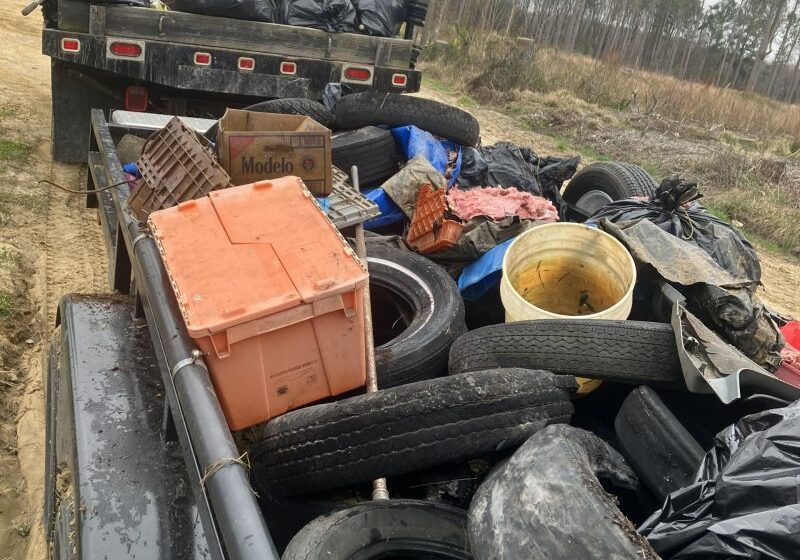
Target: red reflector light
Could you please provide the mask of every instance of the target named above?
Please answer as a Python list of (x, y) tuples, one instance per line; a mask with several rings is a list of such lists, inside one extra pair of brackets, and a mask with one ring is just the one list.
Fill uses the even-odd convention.
[(110, 50), (114, 55), (134, 58), (139, 57), (142, 53), (142, 47), (139, 45), (134, 43), (120, 42), (113, 42), (110, 46)]
[(126, 110), (130, 111), (143, 112), (147, 110), (148, 106), (148, 93), (146, 88), (141, 86), (128, 86), (125, 91), (125, 104)]
[(348, 67), (344, 72), (344, 77), (350, 80), (363, 81), (369, 81), (371, 78), (371, 70), (366, 68), (352, 67)]
[(61, 49), (66, 52), (80, 52), (80, 42), (78, 39), (68, 38), (62, 38), (61, 43)]
[(392, 79), (392, 85), (400, 87), (405, 87), (407, 83), (407, 77), (405, 74), (401, 74), (393, 74)]
[(195, 65), (206, 66), (210, 66), (212, 58), (210, 54), (205, 52), (194, 52), (194, 61)]
[(280, 65), (280, 73), (287, 75), (295, 75), (297, 71), (297, 67), (296, 63), (292, 62), (282, 62)]
[(238, 60), (238, 68), (241, 70), (252, 71), (255, 67), (255, 61), (253, 58), (245, 57), (240, 57)]

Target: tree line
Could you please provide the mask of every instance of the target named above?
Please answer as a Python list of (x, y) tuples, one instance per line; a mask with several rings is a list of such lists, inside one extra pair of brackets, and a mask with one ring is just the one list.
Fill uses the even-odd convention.
[(423, 42), (430, 42), (456, 30), (478, 33), (493, 32), (532, 39), (537, 46), (554, 47), (637, 68), (660, 72), (674, 76), (757, 93), (790, 103), (800, 102), (800, 0), (430, 0), (427, 22), (423, 32)]

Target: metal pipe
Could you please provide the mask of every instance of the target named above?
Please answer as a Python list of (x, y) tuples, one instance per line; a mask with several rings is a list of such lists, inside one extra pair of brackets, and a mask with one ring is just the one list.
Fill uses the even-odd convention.
[[(371, 308), (371, 297), (368, 285), (363, 297), (364, 303), (366, 359), (367, 365), (367, 393), (372, 393), (378, 390), (376, 365), (374, 348), (373, 327)], [(368, 271), (368, 265), (363, 223), (357, 223), (355, 231), (356, 252)], [(372, 500), (389, 500), (386, 478), (380, 478), (373, 481), (373, 487)], [(354, 187), (358, 190), (360, 186), (357, 166), (351, 166), (351, 175)]]

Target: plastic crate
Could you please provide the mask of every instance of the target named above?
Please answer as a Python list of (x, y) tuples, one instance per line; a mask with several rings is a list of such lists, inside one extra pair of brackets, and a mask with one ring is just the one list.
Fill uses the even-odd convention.
[(424, 254), (439, 251), (453, 247), (457, 242), (463, 229), (463, 224), (445, 218), (447, 207), (445, 195), (445, 189), (434, 190), (430, 184), (425, 184), (420, 188), (415, 209), (407, 237), (407, 242), (418, 251)]
[(203, 136), (188, 128), (179, 118), (173, 117), (167, 125), (149, 137), (137, 162), (141, 177), (134, 192), (128, 199), (128, 206), (139, 221), (146, 221), (149, 215), (154, 211), (171, 207), (183, 202), (205, 196), (212, 191), (230, 186), (230, 177), (210, 153), (210, 143)]
[(327, 197), (328, 207), (327, 216), (339, 230), (366, 221), (380, 215), (380, 210), (376, 204), (357, 191), (349, 182), (348, 176), (341, 170), (333, 166), (333, 192)]

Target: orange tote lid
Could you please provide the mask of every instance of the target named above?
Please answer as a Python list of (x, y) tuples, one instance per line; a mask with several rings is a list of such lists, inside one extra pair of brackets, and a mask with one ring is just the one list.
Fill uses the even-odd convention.
[(293, 307), (349, 291), (367, 284), (366, 270), (298, 178), (285, 177), (212, 192), (209, 196), (152, 213), (149, 222), (160, 249), (190, 335), (196, 337), (210, 334)]

